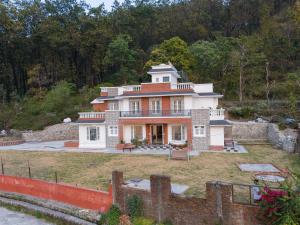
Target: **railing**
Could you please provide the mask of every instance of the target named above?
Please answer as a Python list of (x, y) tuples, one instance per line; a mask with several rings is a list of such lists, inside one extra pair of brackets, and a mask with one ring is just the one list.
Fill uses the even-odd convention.
[(172, 110), (161, 110), (155, 111), (151, 110), (147, 110), (145, 111), (124, 111), (120, 112), (120, 116), (123, 117), (170, 117), (187, 116), (191, 116), (191, 110), (182, 110), (178, 111)]
[(79, 118), (82, 119), (105, 119), (105, 112), (80, 112), (79, 114)]
[(141, 85), (131, 85), (127, 86), (123, 86), (125, 92), (128, 91), (141, 91)]
[(211, 109), (210, 112), (210, 120), (224, 120), (224, 112), (225, 110), (221, 108), (222, 109)]
[(186, 83), (182, 83), (172, 84), (171, 88), (174, 89), (182, 90), (183, 89), (193, 89), (194, 84), (190, 82)]

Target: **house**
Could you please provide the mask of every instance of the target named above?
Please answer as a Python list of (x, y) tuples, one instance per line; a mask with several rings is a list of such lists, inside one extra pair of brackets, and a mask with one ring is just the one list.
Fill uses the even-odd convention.
[(184, 83), (177, 82), (181, 77), (174, 66), (170, 64), (161, 64), (153, 67), (148, 73), (151, 77), (151, 82), (138, 85), (131, 85), (116, 87), (101, 87), (101, 95), (91, 102), (93, 108), (93, 112), (83, 112), (79, 113), (79, 147), (84, 148), (115, 148), (121, 142), (130, 143), (133, 139), (143, 141), (153, 145), (165, 145), (169, 144), (180, 145), (186, 144), (194, 150), (224, 150), (224, 128), (231, 125), (224, 118), (224, 109), (218, 107), (218, 100), (223, 95), (213, 92), (213, 84), (209, 83), (204, 84)]

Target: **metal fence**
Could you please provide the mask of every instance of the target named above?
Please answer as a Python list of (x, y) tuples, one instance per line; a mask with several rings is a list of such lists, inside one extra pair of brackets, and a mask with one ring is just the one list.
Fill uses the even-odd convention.
[[(258, 199), (255, 199), (254, 196), (256, 190), (257, 192), (257, 188), (259, 188), (261, 192), (262, 190), (265, 186), (252, 184), (254, 185), (247, 184), (243, 184), (235, 183), (232, 186), (232, 193), (233, 199), (231, 200), (235, 203), (248, 204), (252, 205), (256, 205), (259, 203)], [(274, 190), (282, 190), (282, 188), (278, 187), (271, 187), (267, 186), (271, 189)]]

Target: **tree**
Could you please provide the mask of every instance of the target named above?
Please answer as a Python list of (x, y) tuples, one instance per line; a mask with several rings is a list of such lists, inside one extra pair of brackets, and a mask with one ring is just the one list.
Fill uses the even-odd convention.
[(179, 70), (189, 71), (191, 68), (191, 57), (192, 59), (190, 52), (189, 52), (187, 43), (178, 37), (174, 37), (170, 39), (165, 41), (151, 51), (150, 56), (150, 58), (145, 65), (146, 70), (147, 69), (153, 65), (157, 65), (161, 63), (165, 63), (170, 62)]

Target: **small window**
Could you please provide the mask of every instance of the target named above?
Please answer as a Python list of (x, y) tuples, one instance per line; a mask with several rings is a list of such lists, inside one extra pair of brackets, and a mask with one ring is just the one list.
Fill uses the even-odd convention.
[(141, 126), (132, 126), (131, 129), (131, 138), (133, 139), (142, 140), (143, 138), (143, 127)]
[(99, 135), (100, 135), (99, 131), (99, 127), (87, 127), (87, 140), (92, 141), (100, 140), (99, 139)]
[(197, 137), (205, 137), (206, 135), (205, 126), (203, 125), (195, 125), (194, 128), (194, 136)]
[(156, 83), (159, 83), (159, 78), (156, 78)]
[(169, 82), (170, 80), (169, 76), (165, 76), (164, 78), (163, 76), (163, 82)]
[(118, 136), (118, 126), (109, 126), (108, 129), (108, 136)]
[(109, 102), (108, 106), (109, 110), (113, 111), (117, 111), (119, 107), (118, 106), (118, 102)]
[(176, 125), (172, 126), (172, 140), (177, 141), (184, 141), (185, 139), (185, 126), (181, 125)]

